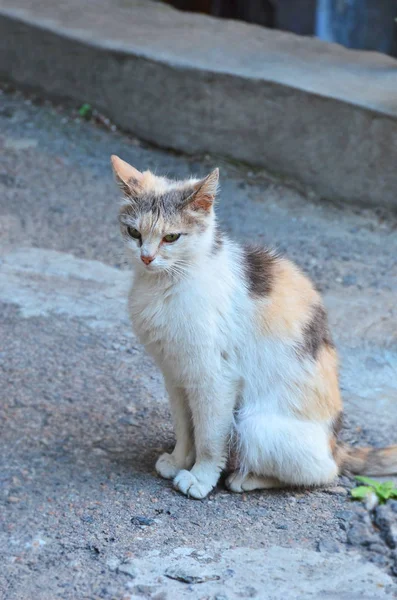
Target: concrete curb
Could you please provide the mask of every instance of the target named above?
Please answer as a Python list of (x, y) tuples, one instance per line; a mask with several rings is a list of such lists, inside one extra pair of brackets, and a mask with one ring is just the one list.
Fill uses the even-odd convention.
[(375, 53), (349, 51), (338, 46), (242, 23), (179, 12), (165, 5), (137, 0), (120, 1), (93, 0), (89, 13), (81, 10), (78, 0), (69, 0), (66, 7), (44, 0), (0, 0), (0, 77), (23, 86), (33, 87), (53, 96), (74, 99), (77, 103), (88, 102), (106, 114), (119, 126), (152, 143), (190, 153), (211, 152), (264, 168), (281, 178), (293, 179), (323, 197), (375, 206), (397, 207), (397, 60)]

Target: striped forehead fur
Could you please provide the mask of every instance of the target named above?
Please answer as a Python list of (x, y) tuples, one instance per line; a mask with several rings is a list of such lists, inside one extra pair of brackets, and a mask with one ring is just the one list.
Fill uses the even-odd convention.
[(196, 193), (200, 193), (200, 183), (207, 184), (215, 196), (217, 184), (212, 185), (211, 174), (207, 180), (192, 178), (180, 181), (172, 180), (165, 177), (159, 177), (147, 171), (143, 175), (143, 179), (135, 186), (133, 181), (129, 181), (130, 192), (125, 195), (120, 211), (120, 220), (122, 224), (132, 223), (138, 216), (142, 217), (146, 215), (145, 221), (148, 228), (166, 228), (166, 224), (170, 225), (181, 226), (187, 229), (193, 229), (204, 232), (208, 224), (208, 215), (203, 211), (194, 211), (187, 202), (190, 196)]
[(146, 212), (158, 209), (165, 213), (171, 213), (177, 211), (189, 197), (196, 191), (195, 186), (200, 180), (174, 181), (161, 177), (157, 177), (150, 173), (150, 178), (145, 178), (145, 184), (136, 188), (132, 184), (130, 192), (123, 199), (122, 208), (130, 207), (129, 212), (139, 209), (140, 212)]

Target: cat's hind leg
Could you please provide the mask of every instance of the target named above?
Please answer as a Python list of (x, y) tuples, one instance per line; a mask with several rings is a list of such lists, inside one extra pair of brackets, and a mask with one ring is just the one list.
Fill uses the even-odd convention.
[(285, 487), (286, 484), (283, 483), (275, 477), (256, 475), (253, 473), (244, 474), (239, 471), (233, 471), (227, 478), (225, 483), (229, 490), (236, 493), (242, 493), (246, 491), (251, 491), (261, 489), (276, 489)]
[[(269, 484), (269, 478), (274, 478), (286, 485), (297, 486), (312, 486), (328, 484), (338, 475), (338, 468), (333, 458), (329, 441), (329, 434), (325, 424), (301, 420), (292, 416), (257, 414), (241, 414), (236, 425), (240, 465), (242, 473), (254, 473), (264, 477)], [(245, 484), (247, 487), (258, 482), (248, 480)]]

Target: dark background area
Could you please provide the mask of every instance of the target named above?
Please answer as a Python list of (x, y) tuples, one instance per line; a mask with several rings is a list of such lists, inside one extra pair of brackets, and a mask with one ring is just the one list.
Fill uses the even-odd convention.
[(245, 21), (276, 29), (288, 31), (303, 35), (315, 35), (325, 40), (342, 44), (348, 47), (357, 49), (374, 50), (397, 56), (397, 26), (395, 20), (397, 16), (397, 2), (393, 0), (164, 0), (178, 9), (209, 14), (214, 16)]

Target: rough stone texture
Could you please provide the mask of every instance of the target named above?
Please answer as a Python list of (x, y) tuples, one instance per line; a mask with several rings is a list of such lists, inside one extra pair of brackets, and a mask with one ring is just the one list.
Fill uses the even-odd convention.
[(88, 102), (103, 111), (122, 127), (151, 142), (191, 153), (208, 151), (263, 167), (280, 177), (289, 178), (324, 197), (381, 206), (397, 206), (396, 150), (397, 146), (397, 61), (381, 54), (352, 51), (316, 40), (264, 29), (257, 26), (178, 11), (160, 3), (138, 0), (93, 0), (84, 9), (80, 0), (56, 3), (45, 0), (0, 0), (0, 77), (81, 103)]
[(392, 503), (387, 503), (387, 504), (376, 507), (374, 519), (375, 523), (379, 528), (384, 539), (390, 548), (394, 549), (397, 548), (397, 513), (393, 509), (394, 507)]
[[(75, 119), (69, 111), (46, 103), (39, 107), (19, 95), (0, 95), (0, 494), (0, 598), (7, 600), (136, 600), (143, 597), (166, 600), (189, 594), (191, 599), (249, 597), (266, 598), (257, 583), (264, 577), (270, 598), (391, 599), (393, 591), (391, 576), (397, 558), (360, 503), (353, 503), (341, 491), (352, 483), (344, 476), (329, 489), (276, 491), (234, 496), (222, 485), (203, 503), (186, 499), (152, 472), (157, 455), (174, 443), (169, 412), (160, 375), (131, 334), (125, 312), (124, 295), (129, 284), (117, 222), (117, 191), (110, 171), (109, 156), (113, 151), (142, 169), (149, 167), (181, 178), (193, 172), (203, 176), (218, 164), (211, 159), (187, 158), (145, 147), (138, 141)], [(396, 347), (397, 235), (394, 217), (309, 201), (295, 191), (226, 164), (221, 164), (222, 189), (218, 209), (222, 227), (235, 238), (276, 245), (308, 271), (325, 295), (334, 337), (342, 358), (341, 375), (346, 407), (345, 439), (358, 443), (384, 444), (394, 440), (397, 414)], [(186, 576), (221, 576), (191, 585), (165, 576), (165, 570), (179, 568)]]
[[(135, 564), (138, 575), (129, 587), (133, 593), (139, 593), (139, 582), (152, 581), (151, 594), (166, 593), (169, 598), (205, 598), (224, 597), (228, 599), (252, 598), (278, 600), (317, 599), (325, 597), (331, 600), (346, 600), (363, 598), (365, 600), (388, 598), (391, 590), (390, 579), (373, 566), (363, 565), (356, 556), (325, 555), (307, 550), (298, 553), (295, 549), (275, 547), (247, 551), (242, 548), (229, 548), (215, 545), (210, 552), (197, 552), (194, 548), (178, 547), (164, 559), (158, 550), (150, 553), (143, 559), (136, 559)], [(171, 581), (164, 580), (164, 575), (169, 578), (172, 573)]]

